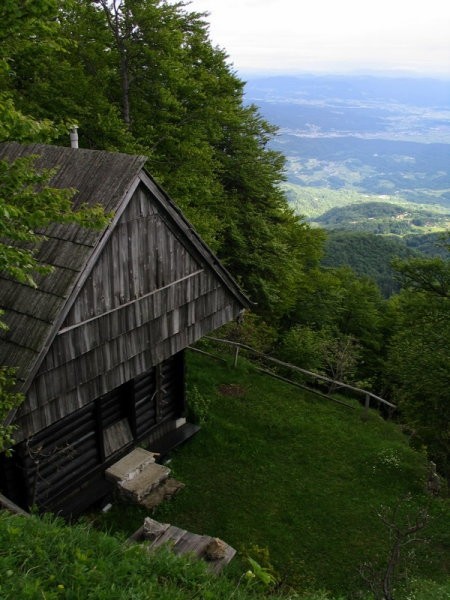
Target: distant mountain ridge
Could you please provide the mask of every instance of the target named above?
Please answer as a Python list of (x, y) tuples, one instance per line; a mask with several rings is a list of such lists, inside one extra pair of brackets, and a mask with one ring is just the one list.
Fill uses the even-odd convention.
[(450, 105), (450, 79), (420, 78), (401, 76), (357, 75), (321, 75), (301, 74), (297, 76), (276, 76), (256, 78), (251, 78), (247, 81), (245, 92), (247, 99), (256, 102), (261, 99), (270, 100), (293, 100), (301, 98), (313, 100), (328, 99), (333, 98), (341, 102), (352, 100), (401, 103), (410, 106), (434, 107), (448, 109)]

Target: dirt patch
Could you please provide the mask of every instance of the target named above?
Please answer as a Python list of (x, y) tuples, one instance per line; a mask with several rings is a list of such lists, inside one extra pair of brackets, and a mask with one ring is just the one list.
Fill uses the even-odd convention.
[(238, 397), (243, 397), (247, 391), (241, 386), (236, 384), (221, 384), (219, 387), (219, 391), (221, 395), (225, 396)]

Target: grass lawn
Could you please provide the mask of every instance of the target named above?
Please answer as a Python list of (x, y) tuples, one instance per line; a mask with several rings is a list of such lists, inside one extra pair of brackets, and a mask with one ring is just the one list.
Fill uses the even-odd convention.
[[(431, 501), (423, 495), (426, 462), (423, 456), (409, 448), (407, 441), (396, 424), (386, 422), (374, 411), (364, 421), (361, 407), (350, 410), (256, 373), (248, 363), (241, 361), (237, 369), (218, 363), (207, 357), (191, 353), (188, 362), (189, 389), (196, 388), (211, 404), (208, 419), (197, 436), (175, 454), (170, 465), (174, 476), (186, 484), (186, 488), (175, 498), (158, 509), (156, 518), (196, 532), (219, 536), (245, 554), (261, 560), (261, 553), (254, 549), (255, 545), (269, 550), (270, 560), (279, 578), (285, 583), (299, 589), (312, 587), (329, 589), (333, 594), (355, 592), (364, 587), (358, 567), (364, 562), (383, 563), (387, 557), (389, 534), (376, 514), (384, 507), (393, 507), (410, 492), (412, 499), (403, 503), (404, 511), (414, 515), (418, 506)], [(450, 544), (450, 513), (448, 501), (437, 498), (429, 509), (433, 516), (426, 532), (433, 542), (409, 547), (415, 553), (408, 556), (410, 576), (419, 575), (437, 579), (450, 569), (444, 560)], [(142, 523), (143, 513), (139, 510), (119, 507), (103, 517), (104, 525), (113, 529), (122, 528), (127, 536)], [(118, 510), (123, 522), (117, 524)]]

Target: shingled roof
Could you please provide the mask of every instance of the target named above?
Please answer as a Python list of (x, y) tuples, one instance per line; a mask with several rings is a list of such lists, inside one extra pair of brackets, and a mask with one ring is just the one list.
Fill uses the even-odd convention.
[(173, 225), (186, 247), (213, 270), (227, 289), (234, 295), (243, 306), (248, 306), (248, 301), (230, 275), (196, 233), (173, 202), (144, 169), (145, 157), (99, 151), (42, 145), (22, 145), (15, 143), (0, 144), (0, 159), (12, 161), (20, 157), (36, 155), (35, 165), (38, 169), (57, 168), (50, 185), (59, 188), (75, 188), (74, 207), (84, 204), (91, 206), (101, 204), (106, 212), (115, 214), (112, 221), (101, 230), (87, 229), (75, 224), (65, 225), (55, 224), (42, 231), (47, 239), (38, 244), (36, 254), (39, 261), (54, 266), (52, 274), (35, 278), (38, 284), (36, 289), (12, 280), (4, 275), (0, 275), (0, 306), (5, 312), (3, 319), (9, 327), (8, 331), (0, 333), (0, 364), (18, 367), (17, 376), (23, 392), (27, 390), (39, 366), (76, 296), (134, 191), (141, 182), (151, 190), (155, 200)]

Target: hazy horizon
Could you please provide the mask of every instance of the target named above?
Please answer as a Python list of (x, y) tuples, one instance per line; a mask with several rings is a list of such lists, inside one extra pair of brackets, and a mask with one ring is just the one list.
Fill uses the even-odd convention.
[(416, 72), (396, 70), (365, 70), (357, 69), (345, 71), (332, 70), (314, 71), (301, 70), (295, 71), (274, 71), (260, 69), (262, 70), (239, 70), (238, 75), (244, 79), (249, 78), (299, 78), (307, 76), (316, 77), (340, 77), (344, 78), (349, 77), (399, 79), (410, 79), (421, 80), (419, 79), (442, 81), (450, 83), (450, 74), (429, 74), (421, 72)]
[(209, 12), (210, 35), (212, 42), (225, 50), (235, 71), (242, 76), (313, 74), (367, 74), (450, 79), (450, 2), (446, 0), (428, 0), (427, 4), (413, 0), (383, 0), (369, 4), (356, 0), (317, 0), (312, 4), (295, 0), (226, 0), (192, 0), (187, 6), (188, 11)]

